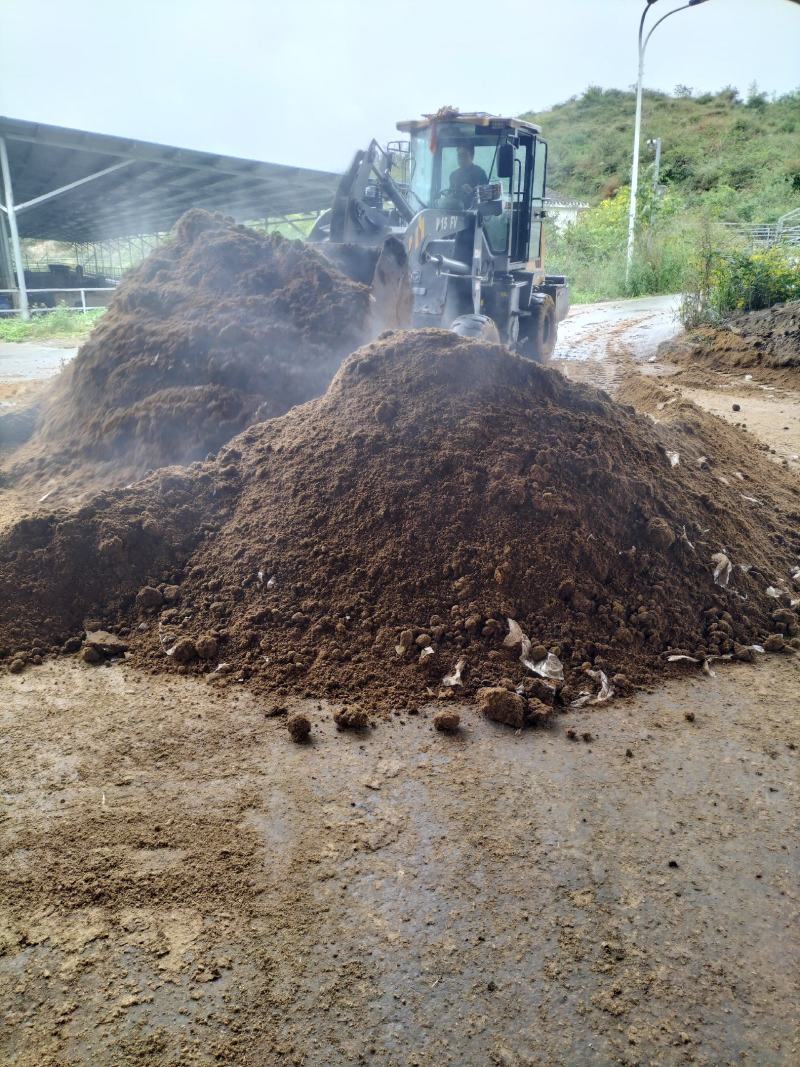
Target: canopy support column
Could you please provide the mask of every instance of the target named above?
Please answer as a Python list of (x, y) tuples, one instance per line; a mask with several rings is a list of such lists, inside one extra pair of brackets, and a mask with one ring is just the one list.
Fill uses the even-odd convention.
[(16, 288), (14, 272), (11, 255), (10, 242), (7, 228), (5, 208), (0, 213), (0, 288), (10, 290)]
[(30, 319), (30, 313), (17, 225), (10, 171), (5, 139), (0, 136), (0, 167), (4, 189), (5, 211), (7, 217), (12, 251), (16, 274), (19, 309), (22, 318), (26, 320)]

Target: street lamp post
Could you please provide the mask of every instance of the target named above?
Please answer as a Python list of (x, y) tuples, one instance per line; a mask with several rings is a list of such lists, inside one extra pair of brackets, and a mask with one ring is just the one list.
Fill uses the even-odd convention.
[(705, 2), (707, 0), (691, 0), (669, 11), (654, 23), (643, 39), (644, 26), (647, 13), (658, 0), (647, 0), (640, 20), (638, 36), (638, 71), (632, 168), (626, 266), (626, 286), (629, 282), (634, 250), (640, 140), (642, 100), (642, 87), (645, 49), (654, 31), (665, 19), (678, 12)]

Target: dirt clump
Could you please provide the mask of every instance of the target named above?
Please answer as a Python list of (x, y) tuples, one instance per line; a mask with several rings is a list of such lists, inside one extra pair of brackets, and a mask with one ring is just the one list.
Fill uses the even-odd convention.
[(350, 706), (346, 705), (337, 709), (333, 716), (337, 729), (342, 730), (364, 730), (370, 725), (368, 711), (357, 705)]
[(525, 723), (525, 701), (523, 697), (500, 686), (482, 687), (476, 693), (478, 706), (485, 717), (493, 721), (505, 724), (521, 730)]
[(442, 709), (435, 713), (433, 719), (433, 726), (439, 732), (450, 734), (458, 733), (460, 726), (461, 718), (459, 713), (449, 709)]
[(303, 713), (298, 712), (288, 717), (286, 723), (287, 730), (292, 740), (296, 743), (301, 744), (308, 741), (311, 730), (311, 722), (308, 716)]
[[(0, 642), (16, 649), (38, 642), (62, 645), (90, 614), (130, 641), (133, 660), (149, 670), (170, 669), (177, 641), (212, 637), (217, 650), (178, 665), (183, 672), (212, 673), (219, 684), (242, 681), (274, 693), (359, 700), (336, 713), (339, 727), (365, 726), (373, 712), (409, 708), (452, 692), (467, 698), (500, 687), (515, 706), (512, 722), (544, 721), (556, 706), (609, 699), (599, 679), (623, 678), (618, 694), (687, 664), (668, 658), (730, 656), (776, 632), (772, 611), (790, 606), (789, 581), (800, 547), (800, 499), (795, 481), (757, 454), (745, 457), (742, 432), (728, 426), (712, 431), (686, 407), (669, 427), (659, 425), (606, 395), (491, 345), (438, 330), (389, 333), (346, 360), (325, 395), (273, 420), (251, 426), (213, 459), (107, 494), (75, 515), (46, 517), (27, 529), (20, 524), (0, 539)], [(162, 593), (176, 585), (175, 601), (142, 616), (134, 601), (143, 585)], [(721, 553), (730, 563), (723, 585), (712, 557)], [(520, 633), (510, 645), (511, 619)]]
[(325, 390), (343, 357), (365, 340), (371, 300), (368, 288), (347, 278), (309, 245), (273, 234), (267, 236), (201, 210), (190, 210), (177, 224), (171, 240), (124, 277), (106, 313), (78, 353), (41, 398), (38, 427), (30, 441), (15, 455), (9, 476), (62, 490), (88, 483), (118, 486), (166, 464), (191, 462), (213, 452), (252, 422), (281, 414)]

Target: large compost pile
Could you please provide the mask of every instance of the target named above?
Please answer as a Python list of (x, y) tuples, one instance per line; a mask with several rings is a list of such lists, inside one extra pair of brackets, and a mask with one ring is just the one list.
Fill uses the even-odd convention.
[(792, 600), (792, 572), (800, 547), (797, 488), (759, 457), (739, 478), (721, 479), (704, 457), (670, 456), (658, 426), (602, 393), (484, 343), (429, 329), (385, 335), (346, 360), (325, 395), (272, 420), (251, 426), (210, 461), (157, 473), (129, 489), (107, 493), (76, 514), (47, 516), (9, 532), (0, 542), (0, 642), (34, 656), (96, 627), (115, 628), (141, 665), (240, 679), (275, 690), (369, 701), (372, 707), (414, 706), (438, 695), (502, 685), (537, 700), (600, 699), (662, 674), (672, 656), (753, 658), (752, 644), (776, 649), (800, 644)]
[(34, 438), (15, 459), (15, 473), (50, 491), (69, 483), (122, 484), (164, 464), (190, 462), (211, 453), (254, 420), (271, 417), (324, 392), (343, 357), (367, 339), (370, 299), (368, 288), (348, 279), (310, 246), (275, 235), (264, 236), (216, 215), (193, 209), (181, 219), (171, 240), (125, 277), (108, 310), (73, 362), (62, 373), (43, 404)]

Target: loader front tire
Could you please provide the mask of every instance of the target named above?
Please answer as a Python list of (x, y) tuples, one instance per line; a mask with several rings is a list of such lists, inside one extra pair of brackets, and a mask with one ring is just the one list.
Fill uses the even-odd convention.
[(542, 365), (547, 364), (556, 346), (558, 326), (554, 300), (549, 296), (545, 296), (543, 300), (531, 306), (531, 315), (524, 322), (524, 336), (520, 336), (519, 350), (522, 355)]

